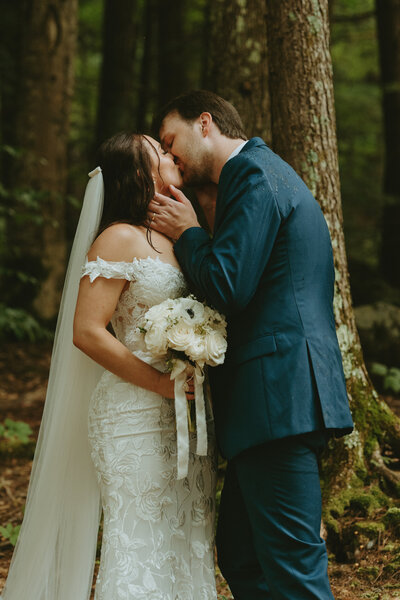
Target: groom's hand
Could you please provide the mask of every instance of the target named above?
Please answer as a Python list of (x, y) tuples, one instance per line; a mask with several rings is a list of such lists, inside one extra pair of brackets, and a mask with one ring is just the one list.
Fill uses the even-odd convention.
[(149, 203), (148, 210), (148, 218), (151, 228), (164, 234), (175, 241), (179, 238), (186, 229), (193, 227), (200, 227), (196, 214), (191, 203), (182, 192), (170, 184), (169, 188), (174, 198), (169, 197), (158, 193), (155, 194), (155, 198)]

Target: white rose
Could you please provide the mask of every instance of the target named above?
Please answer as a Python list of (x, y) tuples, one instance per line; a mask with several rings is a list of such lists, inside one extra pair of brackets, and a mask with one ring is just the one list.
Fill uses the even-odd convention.
[(165, 355), (167, 351), (167, 340), (165, 331), (165, 327), (157, 325), (153, 323), (148, 330), (145, 335), (145, 342), (147, 349), (151, 352), (154, 357), (161, 357)]
[(225, 338), (220, 333), (216, 331), (211, 331), (206, 337), (205, 343), (206, 353), (206, 363), (211, 366), (215, 366), (219, 365), (223, 363), (225, 358), (225, 354), (227, 347), (227, 342)]
[(170, 307), (167, 300), (165, 302), (155, 305), (148, 310), (144, 318), (151, 323), (155, 323), (159, 325), (165, 324), (168, 317), (171, 312)]
[(205, 340), (204, 336), (199, 336), (201, 335), (194, 334), (191, 342), (186, 349), (186, 353), (190, 359), (196, 362), (201, 366), (203, 365), (206, 358), (206, 351)]
[(171, 327), (167, 332), (167, 338), (170, 347), (176, 350), (186, 352), (187, 347), (192, 343), (195, 335), (192, 328), (188, 327), (183, 321)]

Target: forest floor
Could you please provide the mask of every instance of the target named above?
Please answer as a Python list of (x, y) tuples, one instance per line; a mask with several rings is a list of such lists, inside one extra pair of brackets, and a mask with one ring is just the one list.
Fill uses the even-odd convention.
[[(46, 388), (51, 349), (49, 343), (37, 344), (10, 343), (0, 348), (0, 422), (8, 417), (14, 420), (27, 422), (31, 427), (36, 438), (39, 428)], [(330, 556), (329, 567), (331, 583), (336, 600), (400, 600), (400, 568), (389, 573), (384, 568), (388, 561), (387, 548), (398, 540), (389, 539), (388, 534), (369, 550), (363, 548), (357, 558), (357, 562), (339, 563)], [(9, 523), (16, 525), (21, 522), (29, 475), (32, 462), (29, 456), (3, 456), (0, 456), (0, 525), (5, 526)], [(2, 589), (6, 576), (13, 549), (9, 541), (0, 535), (0, 590)], [(231, 600), (232, 596), (226, 583), (217, 568), (217, 585), (220, 599)], [(387, 401), (398, 414), (400, 414), (400, 400), (388, 397)]]

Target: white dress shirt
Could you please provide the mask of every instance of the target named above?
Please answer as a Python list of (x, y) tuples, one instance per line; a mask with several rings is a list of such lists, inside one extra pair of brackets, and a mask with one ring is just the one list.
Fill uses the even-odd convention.
[(240, 152), (247, 142), (249, 140), (245, 140), (247, 141), (244, 141), (236, 147), (234, 151), (231, 154), (227, 160), (227, 162), (234, 157)]

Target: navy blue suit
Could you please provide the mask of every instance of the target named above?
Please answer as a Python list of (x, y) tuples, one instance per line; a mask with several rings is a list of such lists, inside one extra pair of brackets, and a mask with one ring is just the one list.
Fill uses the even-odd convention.
[[(259, 138), (253, 138), (223, 167), (219, 182), (213, 239), (201, 228), (188, 228), (175, 245), (175, 253), (195, 292), (228, 317), (228, 351), (224, 365), (210, 370), (217, 438), (221, 452), (229, 461), (226, 485), (232, 488), (230, 495), (239, 496), (239, 487), (243, 493), (242, 504), (235, 507), (224, 492), (221, 517), (241, 511), (248, 515), (249, 561), (243, 568), (243, 578), (249, 577), (246, 569), (258, 574), (257, 587), (236, 586), (235, 598), (250, 600), (258, 598), (333, 598), (326, 583), (319, 583), (314, 591), (303, 592), (292, 582), (317, 559), (311, 552), (289, 586), (292, 592), (285, 592), (272, 578), (283, 567), (282, 578), (289, 579), (281, 560), (264, 556), (255, 529), (259, 530), (272, 511), (285, 513), (285, 508), (262, 509), (263, 516), (258, 524), (252, 523), (252, 515), (262, 496), (266, 504), (270, 502), (259, 484), (257, 490), (246, 492), (243, 478), (256, 463), (260, 466), (259, 478), (264, 481), (266, 476), (273, 479), (273, 474), (266, 471), (260, 456), (270, 462), (272, 449), (289, 460), (280, 466), (281, 471), (305, 472), (297, 458), (311, 452), (315, 459), (315, 440), (325, 432), (340, 435), (351, 432), (352, 426), (340, 353), (336, 335), (333, 308), (334, 269), (330, 236), (320, 207), (300, 177)], [(237, 559), (224, 550), (233, 543), (240, 545), (232, 530), (232, 541), (226, 532), (221, 532), (221, 555), (227, 556), (227, 571), (240, 572), (240, 566), (234, 564)], [(274, 539), (263, 536), (276, 546), (282, 542), (282, 556), (289, 539), (278, 539), (285, 529), (279, 519), (271, 528), (278, 532)], [(314, 531), (306, 544), (322, 548), (318, 533)], [(282, 447), (294, 449), (290, 456), (282, 452)], [(304, 506), (303, 522), (312, 508)], [(305, 467), (316, 481), (314, 466), (310, 469)], [(269, 573), (267, 561), (275, 565)], [(297, 487), (292, 480), (288, 485)]]

